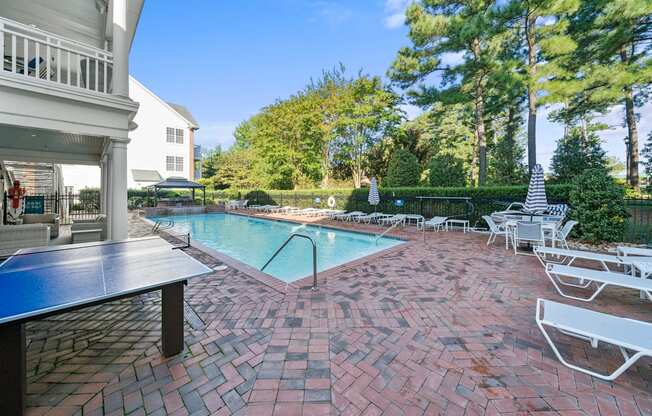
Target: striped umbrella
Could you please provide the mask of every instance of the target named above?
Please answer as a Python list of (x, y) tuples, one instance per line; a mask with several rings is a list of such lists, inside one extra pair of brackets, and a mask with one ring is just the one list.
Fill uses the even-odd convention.
[(543, 170), (540, 164), (536, 164), (532, 172), (529, 184), (527, 198), (525, 204), (525, 209), (530, 212), (542, 212), (546, 210), (548, 205), (545, 191), (544, 176)]
[(377, 181), (375, 177), (372, 177), (370, 185), (370, 187), (368, 199), (369, 204), (374, 206), (374, 207), (379, 204), (380, 200), (378, 189)]

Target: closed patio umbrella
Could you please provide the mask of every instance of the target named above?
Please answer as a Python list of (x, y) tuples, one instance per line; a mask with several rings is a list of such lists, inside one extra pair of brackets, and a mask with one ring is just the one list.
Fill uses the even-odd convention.
[(525, 204), (525, 209), (532, 213), (537, 213), (544, 212), (547, 208), (548, 205), (546, 196), (543, 169), (539, 163), (533, 169), (529, 184), (527, 198)]
[(368, 197), (368, 201), (370, 205), (374, 206), (375, 211), (375, 207), (379, 204), (380, 200), (378, 189), (377, 181), (375, 177), (372, 177), (370, 185), (369, 195)]

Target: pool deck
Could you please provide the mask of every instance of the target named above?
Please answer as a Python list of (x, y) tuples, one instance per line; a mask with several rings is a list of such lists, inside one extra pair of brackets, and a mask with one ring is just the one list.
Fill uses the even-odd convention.
[[(644, 359), (611, 384), (568, 369), (554, 358), (534, 322), (535, 301), (539, 297), (561, 301), (536, 258), (506, 252), (500, 241), (487, 247), (485, 235), (456, 232), (428, 232), (425, 239), (411, 227), (391, 234), (411, 241), (400, 248), (341, 266), (319, 275), (319, 291), (313, 291), (303, 280), (280, 291), (240, 270), (235, 263), (225, 263), (195, 248), (187, 252), (214, 268), (222, 265), (212, 275), (191, 281), (186, 290), (186, 348), (182, 354), (165, 360), (160, 353), (160, 297), (154, 293), (28, 323), (28, 415), (315, 415), (652, 415), (652, 359)], [(593, 304), (567, 303), (652, 322), (652, 303), (640, 300), (637, 292), (608, 289)], [(576, 339), (560, 336), (561, 350), (580, 364), (592, 363), (611, 369), (621, 362), (620, 352), (601, 346), (596, 350)], [(304, 218), (300, 220), (378, 233), (379, 227)], [(131, 215), (130, 236), (145, 236), (152, 227)]]

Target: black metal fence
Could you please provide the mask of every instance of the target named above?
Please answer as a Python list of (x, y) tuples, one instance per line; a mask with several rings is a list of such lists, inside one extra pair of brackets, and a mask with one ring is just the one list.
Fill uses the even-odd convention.
[[(99, 194), (89, 193), (76, 194), (68, 193), (56, 193), (52, 194), (27, 195), (23, 197), (21, 202), (25, 208), (27, 213), (59, 213), (61, 224), (69, 224), (75, 220), (88, 220), (93, 219), (101, 213), (100, 208)], [(8, 207), (11, 202), (6, 191), (3, 196), (3, 207)], [(3, 223), (7, 224), (7, 209), (3, 210)]]
[(627, 210), (630, 215), (625, 222), (625, 241), (628, 242), (640, 244), (648, 244), (652, 243), (652, 199), (625, 199), (625, 205)]

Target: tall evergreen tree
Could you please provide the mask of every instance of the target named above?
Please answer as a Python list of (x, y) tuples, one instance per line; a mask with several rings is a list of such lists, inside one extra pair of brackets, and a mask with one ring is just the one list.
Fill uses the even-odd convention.
[(639, 185), (639, 146), (636, 107), (647, 100), (649, 87), (652, 82), (652, 58), (650, 54), (652, 47), (652, 2), (645, 0), (584, 0), (577, 11), (569, 16), (568, 31), (578, 46), (575, 51), (559, 68), (564, 70), (559, 72), (550, 83), (551, 98), (556, 101), (567, 102), (567, 106), (562, 115), (568, 120), (579, 119), (594, 112), (606, 112), (616, 103), (624, 106), (624, 123), (629, 131), (626, 141), (627, 149), (628, 183), (636, 189)]
[(558, 141), (551, 163), (551, 171), (556, 182), (565, 183), (569, 183), (586, 170), (589, 169), (601, 169), (607, 172), (608, 168), (608, 163), (605, 150), (603, 150), (599, 136), (595, 133), (595, 129), (590, 127), (574, 127), (570, 129), (569, 134)]
[[(472, 179), (475, 184), (484, 184), (486, 180), (487, 164), (487, 151), (485, 109), (488, 78), (491, 72), (492, 56), (495, 52), (496, 45), (491, 42), (493, 32), (491, 9), (495, 2), (488, 0), (422, 0), (412, 4), (406, 12), (406, 22), (410, 29), (409, 34), (413, 46), (401, 48), (388, 73), (391, 79), (403, 88), (417, 87), (408, 93), (414, 103), (423, 107), (430, 107), (434, 102), (453, 103), (472, 102), (474, 110), (474, 131), (475, 143), (473, 155), (473, 170)], [(434, 73), (440, 73), (443, 82), (440, 86), (426, 85), (427, 78)], [(463, 54), (465, 58), (460, 64), (446, 59), (451, 54)]]
[(501, 29), (515, 32), (518, 40), (518, 45), (526, 52), (521, 55), (524, 60), (524, 70), (527, 87), (527, 104), (528, 110), (527, 131), (528, 166), (530, 173), (536, 164), (536, 129), (538, 101), (538, 95), (541, 88), (540, 81), (545, 64), (560, 54), (566, 54), (573, 50), (575, 45), (565, 33), (568, 21), (563, 16), (576, 10), (579, 4), (579, 0), (512, 0), (498, 12)]

